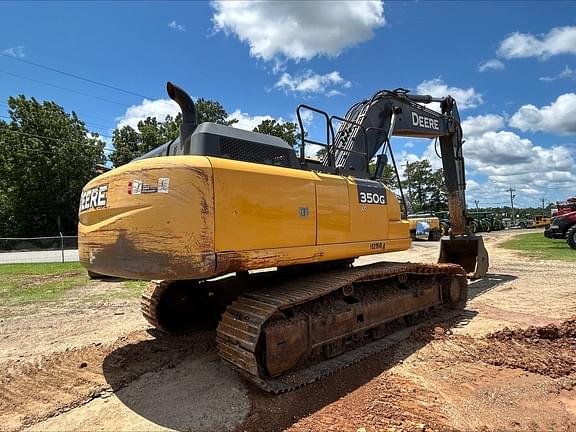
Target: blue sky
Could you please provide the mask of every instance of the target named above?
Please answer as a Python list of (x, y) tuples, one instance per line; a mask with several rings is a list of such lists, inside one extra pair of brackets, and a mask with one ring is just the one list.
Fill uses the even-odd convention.
[[(194, 96), (218, 100), (238, 119), (240, 127), (250, 128), (266, 117), (293, 121), (295, 108), (300, 101), (321, 107), (334, 114), (344, 114), (349, 106), (379, 90), (401, 87), (438, 96), (452, 95), (458, 100), (463, 120), (468, 177), (468, 203), (478, 198), (481, 206), (508, 202), (507, 187), (516, 188), (516, 206), (538, 205), (544, 197), (548, 201), (560, 200), (576, 194), (576, 2), (343, 2), (328, 2), (206, 2), (0, 3), (0, 102), (18, 94), (56, 101), (85, 120), (90, 130), (108, 136), (118, 124), (135, 124), (142, 116), (176, 113), (178, 109), (166, 99), (165, 83), (168, 79), (187, 89)], [(440, 165), (428, 140), (397, 139), (392, 143), (400, 163), (430, 157), (435, 167)], [(106, 88), (15, 60), (34, 62), (140, 94), (147, 99)], [(0, 116), (6, 116), (6, 105), (0, 103)], [(73, 92), (87, 93), (98, 98), (80, 95)]]

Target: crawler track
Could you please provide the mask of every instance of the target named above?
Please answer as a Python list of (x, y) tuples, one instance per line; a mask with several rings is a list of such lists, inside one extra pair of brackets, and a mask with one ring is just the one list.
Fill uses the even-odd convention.
[[(465, 273), (459, 265), (446, 264), (380, 263), (361, 267), (320, 272), (241, 295), (228, 307), (223, 315), (217, 330), (217, 342), (221, 357), (255, 384), (268, 392), (283, 393), (311, 383), (371, 356), (406, 338), (413, 328), (399, 329), (393, 325), (426, 312), (435, 307), (462, 306), (465, 301), (467, 286)], [(273, 377), (266, 370), (264, 363), (272, 356), (266, 352), (265, 343), (267, 332), (274, 333), (274, 326), (286, 326), (286, 334), (294, 334), (292, 326), (296, 320), (302, 322), (306, 307), (324, 299), (335, 292), (354, 293), (355, 286), (363, 284), (371, 289), (378, 284), (378, 295), (387, 293), (386, 283), (398, 280), (405, 282), (412, 278), (419, 278), (423, 282), (403, 296), (416, 299), (401, 312), (391, 311), (369, 326), (360, 325), (352, 331), (329, 338), (322, 342), (307, 346), (307, 355), (295, 370)], [(316, 362), (319, 350), (325, 352), (332, 344), (348, 348), (344, 352)], [(390, 287), (390, 295), (379, 302), (377, 307), (399, 298)], [(310, 322), (319, 318), (309, 315), (305, 326), (311, 327)], [(437, 287), (438, 298), (434, 298), (433, 287)], [(299, 344), (297, 340), (286, 345)]]
[(168, 331), (163, 326), (158, 314), (158, 308), (160, 300), (165, 293), (169, 285), (169, 283), (165, 281), (153, 281), (147, 285), (141, 296), (141, 310), (144, 317), (154, 328), (163, 331)]

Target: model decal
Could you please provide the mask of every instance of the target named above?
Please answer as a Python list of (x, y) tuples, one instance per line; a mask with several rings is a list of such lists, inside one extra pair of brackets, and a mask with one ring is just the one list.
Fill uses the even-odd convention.
[(387, 203), (386, 190), (383, 184), (379, 182), (375, 181), (356, 179), (357, 188), (358, 194), (358, 202), (361, 204), (369, 204), (386, 205)]

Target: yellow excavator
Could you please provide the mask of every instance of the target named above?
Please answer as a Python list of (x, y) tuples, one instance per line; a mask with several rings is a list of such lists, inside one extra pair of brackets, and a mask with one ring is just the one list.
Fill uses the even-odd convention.
[[(301, 104), (296, 111), (302, 135), (298, 153), (280, 138), (211, 123), (198, 124), (194, 102), (184, 90), (168, 82), (167, 94), (181, 106), (183, 118), (179, 137), (129, 163), (92, 179), (82, 191), (79, 214), (79, 250), (81, 262), (91, 273), (152, 281), (142, 297), (142, 311), (147, 320), (160, 331), (171, 333), (209, 325), (216, 327), (218, 350), (225, 361), (263, 389), (278, 393), (312, 382), (377, 352), (403, 327), (436, 309), (464, 307), (467, 295), (467, 277), (484, 277), (488, 268), (488, 256), (481, 237), (471, 234), (467, 228), (462, 131), (455, 99), (410, 94), (407, 90), (381, 91), (351, 107), (345, 117), (331, 116), (316, 108)], [(356, 257), (410, 249), (411, 237), (398, 197), (380, 179), (387, 163), (396, 166), (390, 144), (392, 135), (438, 138), (448, 195), (451, 224), (451, 236), (441, 239), (439, 263), (403, 263), (385, 262), (353, 267)], [(310, 140), (305, 132), (301, 115), (307, 109), (326, 120), (326, 142)], [(323, 146), (322, 158), (309, 158), (310, 146)], [(424, 106), (432, 102), (440, 103), (441, 113)]]

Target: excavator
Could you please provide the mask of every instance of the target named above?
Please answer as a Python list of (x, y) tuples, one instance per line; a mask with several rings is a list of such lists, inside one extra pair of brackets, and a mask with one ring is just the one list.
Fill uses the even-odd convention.
[[(111, 170), (91, 180), (82, 190), (79, 213), (79, 261), (93, 274), (152, 281), (142, 295), (141, 308), (146, 319), (158, 332), (173, 333), (211, 326), (216, 329), (216, 341), (221, 359), (266, 391), (281, 393), (317, 380), (383, 350), (398, 333), (439, 310), (464, 308), (467, 297), (467, 278), (482, 278), (488, 270), (488, 256), (482, 238), (469, 232), (466, 205), (462, 129), (455, 99), (410, 94), (408, 90), (381, 91), (351, 107), (344, 118), (301, 104), (296, 111), (302, 137), (298, 152), (280, 138), (207, 122), (198, 125), (194, 101), (184, 90), (168, 81), (167, 92), (183, 111), (180, 136), (123, 166)], [(391, 162), (400, 181), (390, 142), (392, 135), (438, 139), (448, 197), (451, 231), (441, 240), (438, 263), (383, 262), (353, 266), (356, 257), (406, 250), (412, 245), (401, 187), (399, 197), (381, 181), (385, 166)], [(306, 109), (321, 117), (326, 126), (326, 141), (311, 140), (306, 133), (302, 119)], [(310, 157), (312, 146), (322, 146), (321, 157)], [(440, 111), (426, 107), (431, 103), (439, 103)]]

